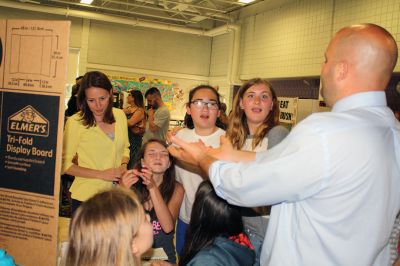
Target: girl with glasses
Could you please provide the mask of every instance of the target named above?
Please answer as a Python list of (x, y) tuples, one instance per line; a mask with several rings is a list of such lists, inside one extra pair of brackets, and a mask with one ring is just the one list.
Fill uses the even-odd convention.
[[(186, 111), (187, 115), (185, 120), (186, 128), (179, 130), (176, 134), (177, 137), (189, 142), (195, 142), (200, 140), (208, 146), (219, 147), (220, 143), (220, 136), (225, 135), (225, 131), (216, 126), (217, 119), (220, 114), (220, 98), (219, 94), (213, 87), (206, 85), (200, 85), (191, 90), (189, 94), (189, 100), (186, 106)], [(177, 251), (179, 255), (183, 249), (185, 236), (190, 220), (195, 194), (199, 185), (203, 180), (202, 175), (204, 175), (199, 168), (186, 164), (182, 162), (178, 162), (176, 168), (176, 174), (178, 182), (182, 183), (185, 190), (185, 196), (181, 207), (177, 226), (176, 239)]]

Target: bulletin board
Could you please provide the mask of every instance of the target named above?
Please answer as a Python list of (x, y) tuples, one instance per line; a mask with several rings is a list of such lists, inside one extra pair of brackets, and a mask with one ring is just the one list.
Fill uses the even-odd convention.
[(166, 79), (157, 79), (152, 77), (146, 76), (139, 77), (139, 78), (123, 76), (115, 76), (113, 75), (108, 77), (110, 78), (114, 89), (119, 93), (123, 91), (137, 90), (141, 91), (144, 95), (147, 90), (152, 87), (156, 87), (160, 90), (162, 98), (164, 102), (168, 107), (170, 111), (174, 110), (174, 101), (179, 100), (178, 98), (183, 96), (183, 91), (178, 84)]

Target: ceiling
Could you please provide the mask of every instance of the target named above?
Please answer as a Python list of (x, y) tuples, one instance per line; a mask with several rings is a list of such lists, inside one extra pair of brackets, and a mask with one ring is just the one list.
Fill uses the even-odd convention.
[[(248, 5), (240, 3), (236, 0), (94, 0), (91, 5), (81, 4), (79, 0), (19, 0), (14, 2), (38, 5), (45, 7), (59, 8), (74, 11), (83, 11), (94, 12), (98, 14), (108, 15), (136, 20), (160, 23), (169, 25), (203, 29), (208, 30), (226, 24), (230, 24), (234, 22), (233, 12), (238, 10)], [(250, 4), (261, 2), (264, 0), (256, 0)]]

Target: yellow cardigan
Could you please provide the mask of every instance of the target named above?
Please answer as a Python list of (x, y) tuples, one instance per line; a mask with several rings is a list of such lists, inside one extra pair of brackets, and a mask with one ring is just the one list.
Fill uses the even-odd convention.
[[(124, 156), (129, 158), (129, 144), (127, 124), (127, 120), (125, 115), (122, 110), (113, 107), (113, 113), (116, 121), (115, 126), (115, 138), (113, 140), (108, 136), (97, 126), (88, 128), (81, 123), (79, 113), (72, 116), (68, 119), (65, 127), (63, 145), (62, 170), (63, 173), (71, 166), (73, 157), (78, 154), (78, 165), (87, 168), (98, 170), (104, 170), (110, 168), (116, 168), (120, 166)], [(112, 182), (99, 179), (81, 177), (76, 176), (70, 190), (72, 198), (80, 201), (84, 201), (100, 191), (111, 188)]]

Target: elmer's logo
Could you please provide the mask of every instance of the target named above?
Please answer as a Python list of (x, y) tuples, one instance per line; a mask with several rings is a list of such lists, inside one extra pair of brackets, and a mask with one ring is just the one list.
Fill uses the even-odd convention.
[(30, 135), (40, 136), (47, 137), (49, 136), (49, 121), (42, 115), (30, 105), (29, 105), (24, 108), (10, 116), (8, 119), (8, 132), (15, 133)]

